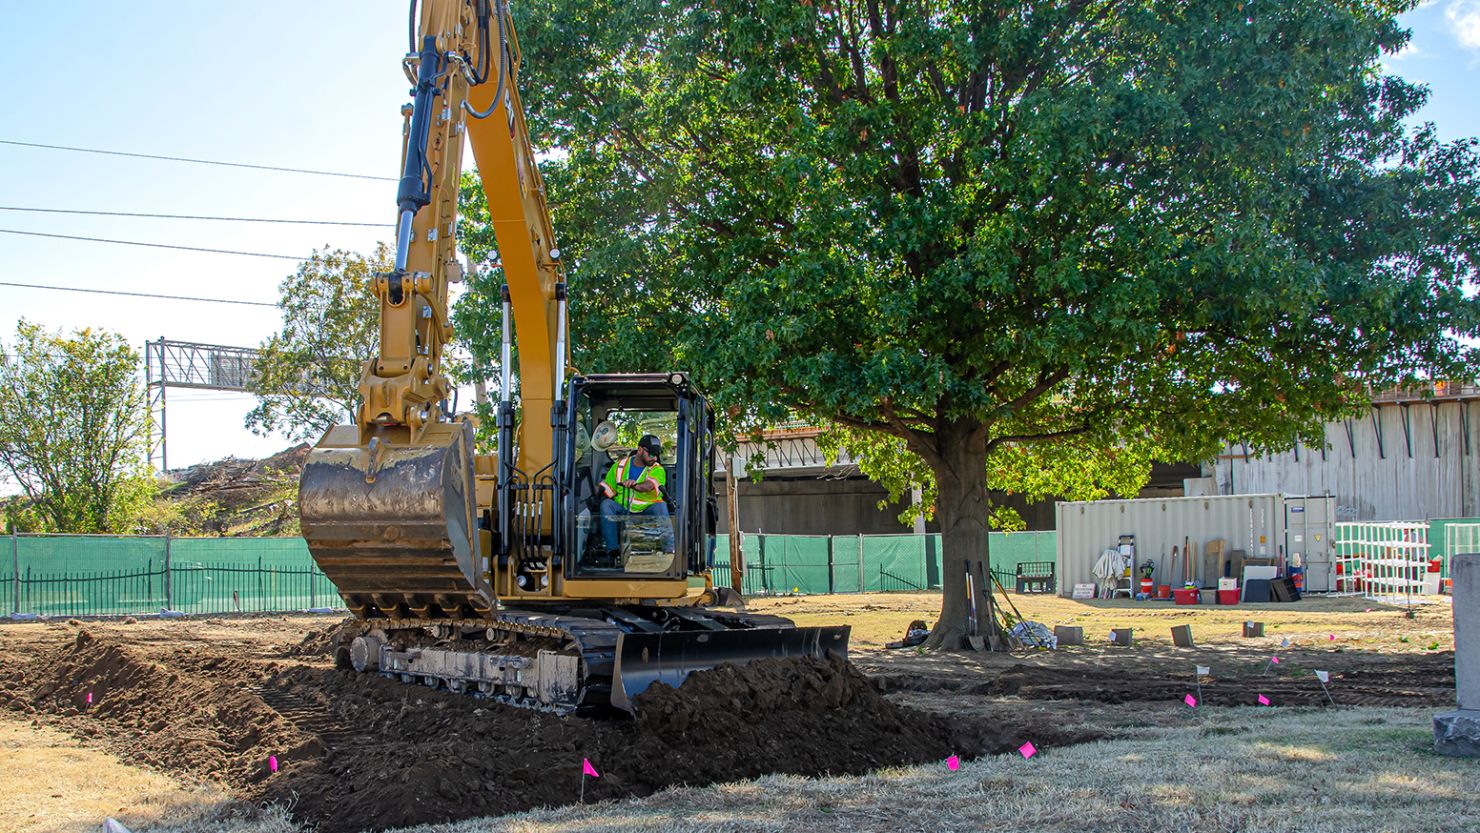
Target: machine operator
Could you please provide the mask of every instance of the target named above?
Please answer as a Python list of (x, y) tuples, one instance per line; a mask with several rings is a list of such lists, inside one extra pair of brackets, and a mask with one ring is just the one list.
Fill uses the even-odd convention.
[(641, 438), (633, 454), (613, 464), (600, 487), (605, 497), (600, 506), (602, 534), (607, 552), (615, 555), (619, 553), (618, 522), (625, 515), (648, 515), (655, 519), (660, 535), (664, 552), (674, 552), (674, 533), (660, 488), (666, 485), (666, 474), (659, 460), (662, 450), (661, 442), (657, 436), (649, 434)]

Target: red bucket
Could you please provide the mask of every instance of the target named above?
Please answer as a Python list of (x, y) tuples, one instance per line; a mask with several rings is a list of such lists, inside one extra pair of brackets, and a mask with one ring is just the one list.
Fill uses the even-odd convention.
[(1147, 578), (1140, 579), (1140, 592), (1145, 594), (1149, 597), (1154, 592), (1154, 580)]
[(1165, 600), (1171, 598), (1171, 587), (1168, 585), (1160, 585), (1157, 587), (1156, 598), (1159, 599)]

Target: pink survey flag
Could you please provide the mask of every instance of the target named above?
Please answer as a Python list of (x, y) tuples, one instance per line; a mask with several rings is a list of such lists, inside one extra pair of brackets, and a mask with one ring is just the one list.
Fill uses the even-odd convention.
[(1184, 702), (1186, 703), (1188, 707), (1196, 707), (1197, 701), (1195, 697), (1191, 694), (1187, 694), (1184, 698)]
[(959, 769), (960, 765), (960, 760), (958, 755), (951, 755), (946, 761), (947, 766), (950, 771), (955, 771)]
[(1264, 694), (1258, 694), (1258, 703), (1261, 705), (1266, 706), (1270, 705), (1270, 701)]
[(278, 761), (275, 755), (270, 755), (268, 761), (270, 771), (275, 773), (279, 769)]
[(587, 758), (583, 758), (583, 775), (595, 778), (599, 778), (600, 776), (596, 769)]
[(86, 696), (86, 701), (90, 706), (93, 702), (93, 694), (90, 690)]
[(1025, 742), (1018, 750), (1026, 760), (1027, 759), (1031, 758), (1037, 751), (1033, 744), (1030, 742)]
[(1334, 634), (1329, 635), (1329, 641), (1333, 641), (1336, 639), (1335, 638)]
[(1277, 655), (1271, 657), (1271, 663), (1276, 664), (1278, 664), (1280, 661)]

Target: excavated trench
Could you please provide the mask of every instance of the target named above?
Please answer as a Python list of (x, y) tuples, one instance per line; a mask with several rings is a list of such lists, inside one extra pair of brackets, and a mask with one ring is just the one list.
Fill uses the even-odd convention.
[(1078, 743), (1092, 736), (1025, 721), (1004, 725), (966, 716), (951, 720), (895, 705), (849, 663), (835, 660), (766, 660), (740, 668), (725, 666), (691, 676), (679, 690), (657, 685), (640, 697), (636, 720), (561, 718), (328, 667), (333, 629), (316, 632), (271, 659), (251, 658), (205, 642), (145, 648), (82, 628), (55, 631), (55, 638), (0, 668), (0, 704), (110, 750), (126, 761), (225, 785), (244, 800), (284, 802), (298, 819), (325, 833), (347, 833), (505, 813), (578, 801), (583, 759), (589, 759), (602, 774), (585, 785), (586, 801), (646, 795), (664, 787), (741, 780), (769, 773), (853, 775), (883, 767), (1005, 752), (1030, 739), (1040, 748)]

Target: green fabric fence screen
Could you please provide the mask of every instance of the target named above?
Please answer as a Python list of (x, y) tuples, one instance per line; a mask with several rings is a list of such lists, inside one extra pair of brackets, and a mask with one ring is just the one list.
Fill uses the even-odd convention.
[(303, 538), (185, 538), (102, 536), (41, 536), (19, 535), (0, 540), (0, 547), (8, 544), (9, 553), (0, 550), (0, 602), (14, 614), (56, 616), (114, 615), (160, 613), (163, 609), (191, 613), (259, 612), (316, 609), (343, 606), (332, 583), (314, 566)]
[[(936, 534), (801, 536), (760, 534), (744, 534), (742, 540), (745, 568), (743, 591), (746, 595), (846, 593), (938, 589), (942, 580), (941, 536)], [(1040, 532), (990, 533), (990, 564), (1000, 581), (1010, 589), (1018, 563), (1055, 561), (1057, 539), (1053, 531)], [(717, 542), (714, 566), (716, 583), (727, 584), (729, 568), (728, 536), (720, 535)]]
[[(18, 535), (0, 539), (0, 603), (12, 613), (63, 616), (150, 614), (170, 610), (193, 614), (286, 611), (342, 607), (333, 585), (313, 563), (302, 538), (193, 538)], [(746, 559), (745, 592), (750, 595), (845, 593), (937, 589), (941, 583), (940, 535), (871, 535), (801, 536), (746, 534), (742, 539)], [(1054, 560), (1054, 532), (992, 533), (991, 567), (1008, 588), (1016, 563)], [(720, 535), (716, 544), (716, 582), (728, 584), (728, 540)]]

